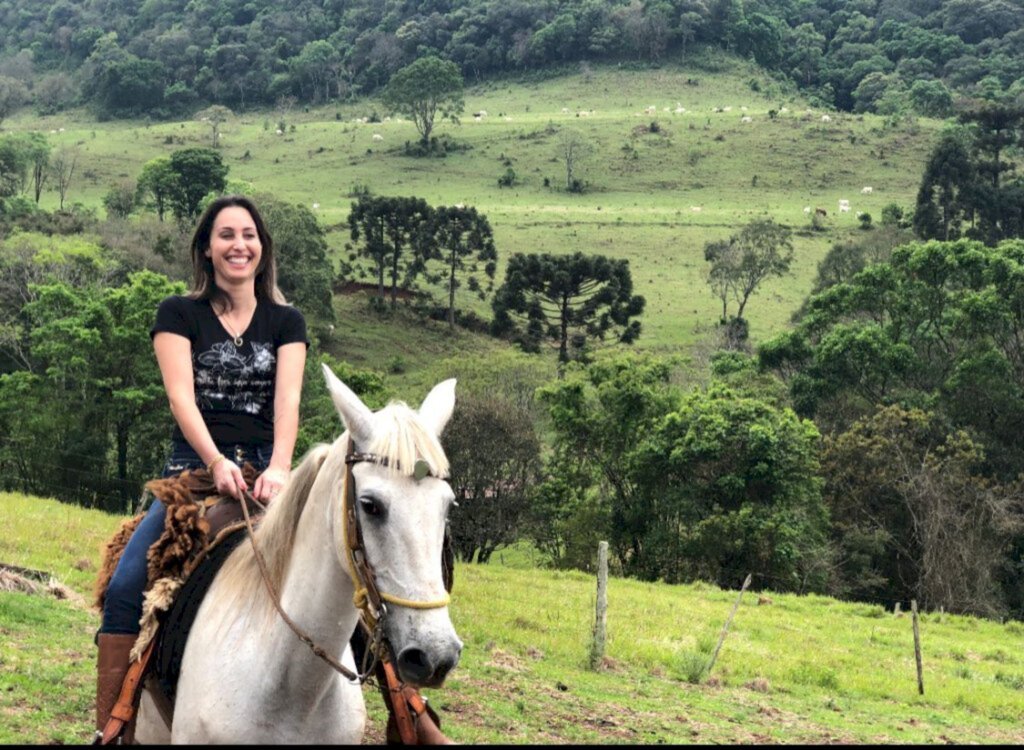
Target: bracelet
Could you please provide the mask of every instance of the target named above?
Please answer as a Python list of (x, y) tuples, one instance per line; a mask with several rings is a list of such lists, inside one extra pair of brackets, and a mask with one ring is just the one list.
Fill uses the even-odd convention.
[(208, 473), (212, 473), (214, 468), (220, 461), (225, 460), (224, 454), (220, 453), (206, 466)]

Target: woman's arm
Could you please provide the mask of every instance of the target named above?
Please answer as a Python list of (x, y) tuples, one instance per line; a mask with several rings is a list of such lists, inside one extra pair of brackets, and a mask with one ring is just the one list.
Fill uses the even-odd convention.
[[(156, 334), (153, 340), (154, 349), (170, 405), (171, 412), (186, 439), (207, 466), (220, 455), (195, 401), (192, 363), (191, 342), (184, 336), (164, 331)], [(214, 481), (218, 491), (240, 499), (247, 487), (239, 467), (230, 460), (218, 460), (212, 471)]]
[(296, 342), (280, 346), (277, 350), (276, 381), (274, 399), (274, 442), (271, 460), (266, 471), (258, 477), (254, 485), (253, 495), (258, 499), (269, 500), (278, 492), (289, 477), (299, 421), (299, 406), (307, 348), (305, 342)]

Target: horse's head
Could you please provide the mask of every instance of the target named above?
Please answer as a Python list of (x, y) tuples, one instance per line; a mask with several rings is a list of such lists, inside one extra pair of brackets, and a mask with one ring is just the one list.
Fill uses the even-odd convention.
[[(400, 679), (415, 685), (438, 686), (458, 661), (462, 646), (449, 618), (441, 564), (445, 522), (455, 496), (446, 480), (448, 463), (438, 439), (453, 410), (455, 379), (436, 384), (416, 412), (402, 403), (393, 403), (374, 413), (324, 365), (329, 391), (353, 442), (354, 451), (367, 456), (352, 464), (355, 506), (367, 560), (371, 564), (387, 613), (384, 631), (392, 647)], [(335, 445), (336, 450), (345, 450), (344, 436)]]

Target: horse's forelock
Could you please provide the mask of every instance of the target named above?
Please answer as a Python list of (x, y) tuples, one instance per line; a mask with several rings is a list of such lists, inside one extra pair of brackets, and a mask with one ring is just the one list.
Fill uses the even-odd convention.
[(374, 436), (367, 450), (381, 458), (386, 458), (389, 466), (406, 476), (413, 476), (417, 459), (425, 460), (434, 476), (447, 477), (449, 469), (449, 463), (438, 438), (422, 421), (417, 413), (402, 401), (393, 401), (374, 415)]

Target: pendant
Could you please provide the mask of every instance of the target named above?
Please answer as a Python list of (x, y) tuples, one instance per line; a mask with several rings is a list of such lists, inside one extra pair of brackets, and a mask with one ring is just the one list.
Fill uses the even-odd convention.
[(242, 347), (244, 342), (241, 336), (236, 336), (233, 341), (234, 345), (238, 348)]

